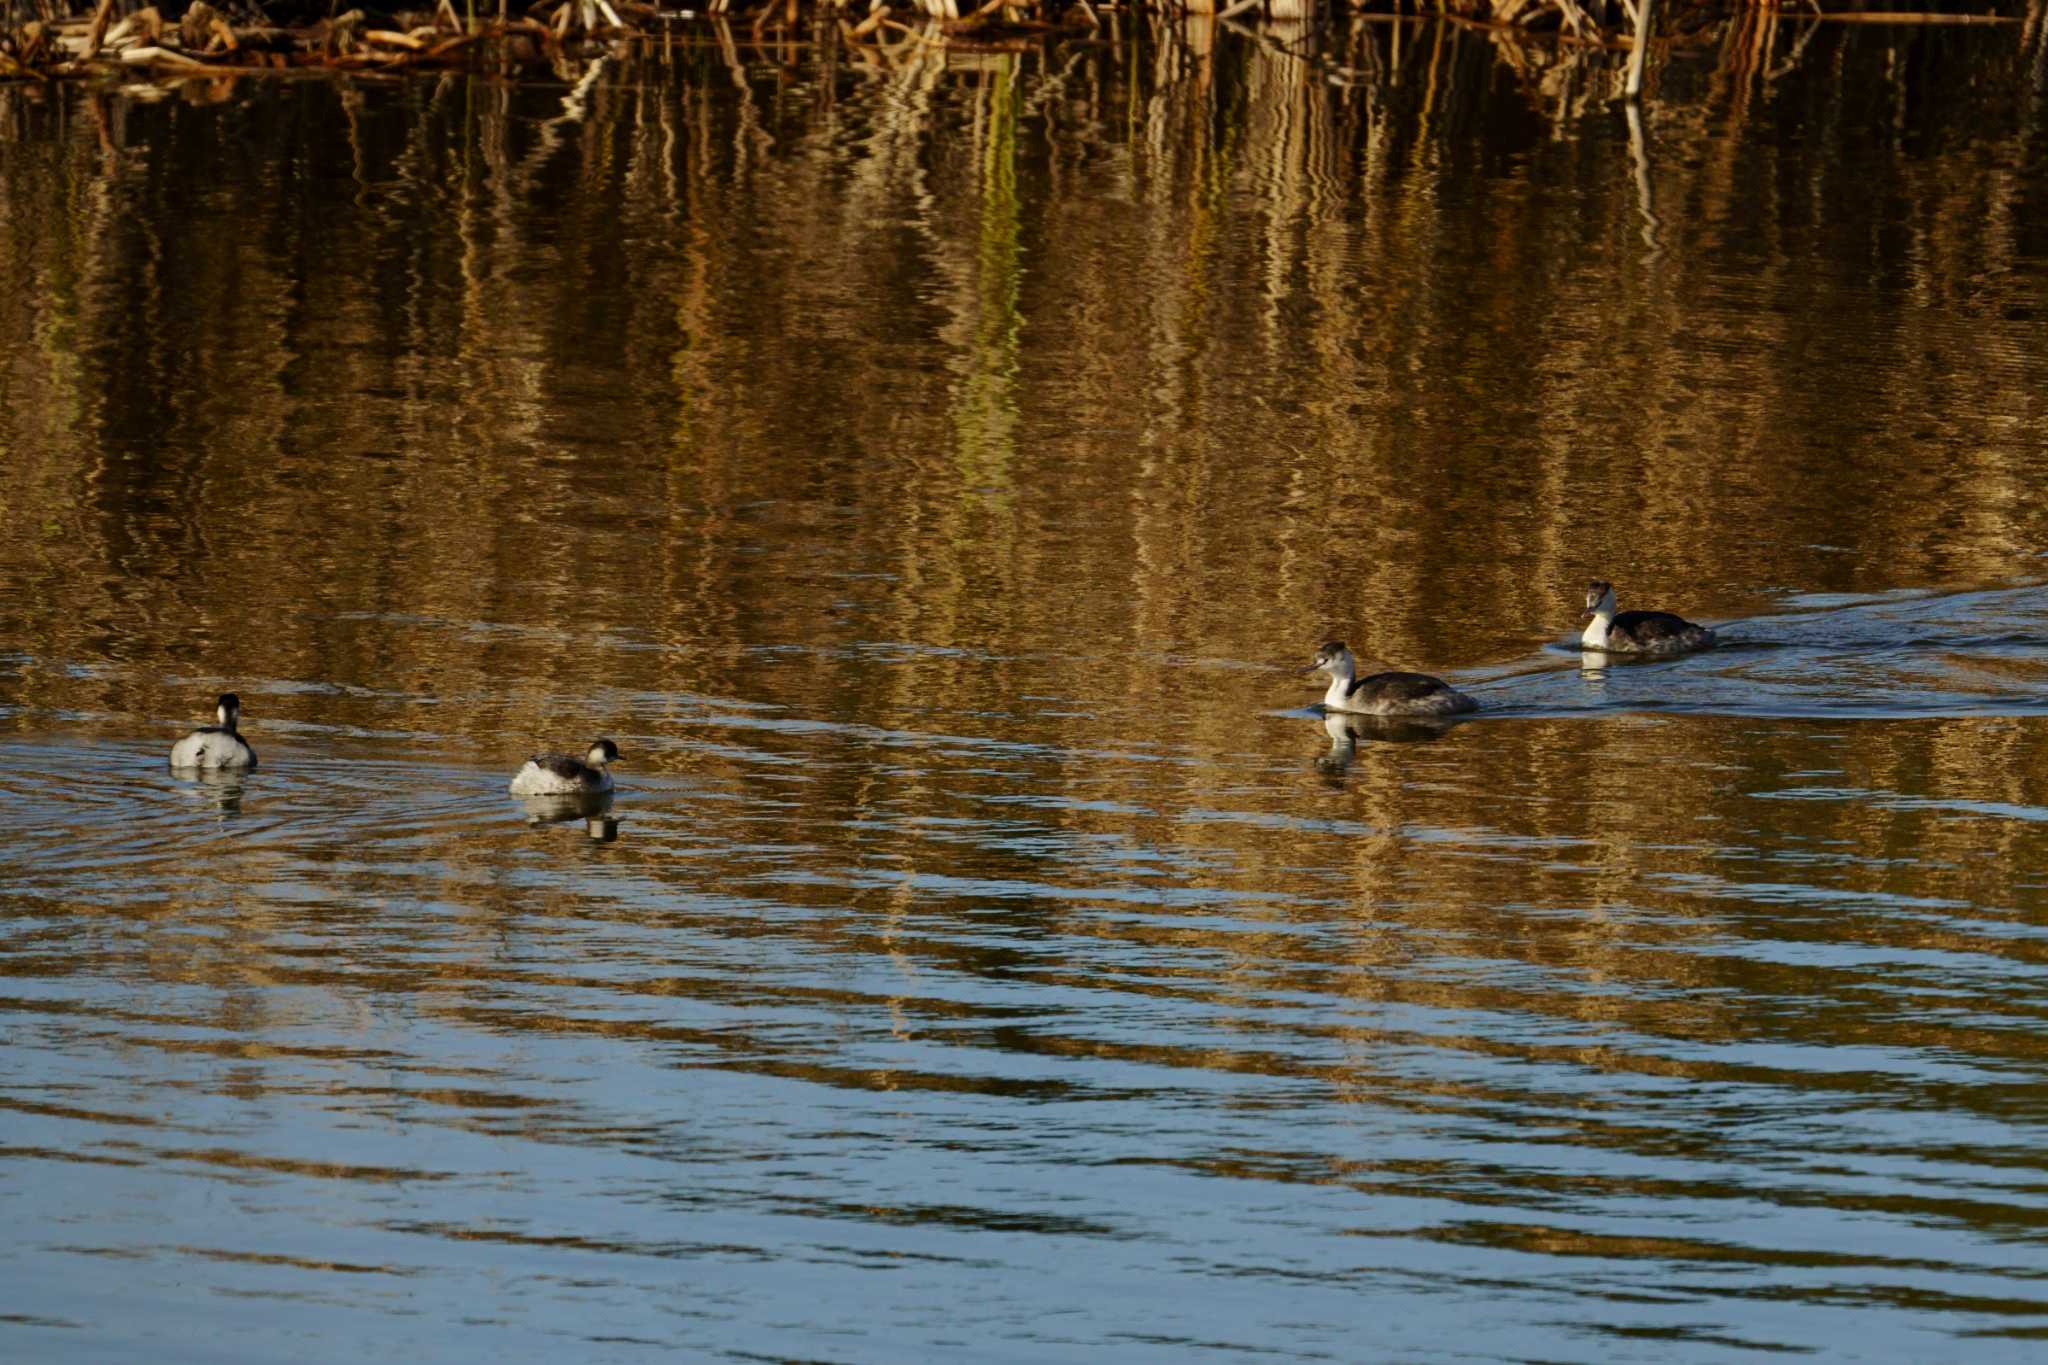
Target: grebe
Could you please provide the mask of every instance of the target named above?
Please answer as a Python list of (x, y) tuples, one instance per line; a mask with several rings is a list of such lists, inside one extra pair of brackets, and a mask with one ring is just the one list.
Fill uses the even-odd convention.
[(1327, 711), (1380, 716), (1444, 716), (1477, 710), (1477, 702), (1436, 678), (1413, 672), (1381, 671), (1358, 678), (1358, 662), (1350, 649), (1340, 641), (1325, 642), (1304, 674), (1328, 672), (1332, 679), (1323, 699)]
[(607, 765), (619, 757), (619, 750), (610, 739), (600, 739), (594, 742), (581, 760), (562, 754), (536, 755), (528, 761), (510, 782), (508, 790), (514, 796), (579, 795), (610, 792), (614, 784)]
[(1583, 650), (1660, 654), (1673, 654), (1711, 647), (1717, 642), (1713, 631), (1668, 612), (1634, 611), (1617, 614), (1612, 584), (1596, 579), (1588, 581), (1586, 592), (1586, 625), (1580, 641)]
[(235, 692), (218, 696), (216, 708), (217, 724), (193, 730), (176, 743), (170, 753), (169, 762), (172, 767), (196, 769), (250, 768), (257, 766), (257, 758), (251, 746), (237, 732), (240, 703)]

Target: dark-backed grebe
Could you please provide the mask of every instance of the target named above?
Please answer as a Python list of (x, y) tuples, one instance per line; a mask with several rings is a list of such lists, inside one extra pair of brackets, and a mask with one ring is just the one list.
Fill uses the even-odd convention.
[(599, 739), (593, 743), (582, 759), (562, 754), (535, 755), (523, 766), (510, 782), (508, 791), (516, 796), (580, 795), (612, 791), (613, 781), (607, 765), (619, 757), (619, 750), (610, 739)]
[(258, 764), (253, 749), (237, 732), (240, 703), (237, 694), (228, 693), (218, 696), (216, 708), (217, 724), (196, 729), (179, 740), (170, 752), (169, 763), (174, 768), (202, 769), (253, 768)]
[(1328, 672), (1332, 680), (1322, 700), (1327, 710), (1357, 714), (1387, 716), (1444, 716), (1477, 710), (1477, 702), (1434, 677), (1413, 672), (1381, 671), (1358, 677), (1358, 660), (1343, 642), (1331, 641), (1324, 644), (1304, 673)]
[(1586, 625), (1579, 642), (1584, 650), (1661, 654), (1674, 654), (1711, 647), (1716, 642), (1714, 632), (1671, 613), (1654, 611), (1633, 611), (1617, 614), (1612, 584), (1595, 578), (1586, 584)]

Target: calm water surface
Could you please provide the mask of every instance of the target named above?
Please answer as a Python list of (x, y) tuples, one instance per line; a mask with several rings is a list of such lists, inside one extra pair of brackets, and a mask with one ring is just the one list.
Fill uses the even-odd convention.
[[(1669, 52), (1633, 130), (1602, 61), (1416, 22), (1334, 33), (1315, 58), (1198, 25), (1014, 53), (857, 57), (704, 42), (516, 91), (464, 81), (0, 92), (0, 884), (0, 1357), (56, 1361), (331, 1358), (974, 1360), (2029, 1358), (2048, 1336), (2048, 222), (2034, 30), (1736, 29)], [(1324, 719), (1298, 669), (1327, 635), (1453, 678), (1487, 709), (1448, 731), (1390, 731)], [(1726, 625), (1727, 648), (1696, 659), (1608, 667), (1567, 647), (1584, 578), (1599, 573), (1624, 599)], [(529, 811), (503, 789), (527, 753), (600, 735), (627, 751), (608, 808)], [(164, 753), (230, 687), (263, 765), (244, 781), (174, 778)]]

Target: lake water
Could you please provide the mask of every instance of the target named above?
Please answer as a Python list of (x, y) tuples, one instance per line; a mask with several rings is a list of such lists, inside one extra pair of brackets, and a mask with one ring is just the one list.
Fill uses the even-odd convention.
[[(1735, 27), (1662, 54), (1638, 127), (1611, 100), (1615, 61), (1423, 22), (1342, 27), (1315, 49), (1122, 19), (1112, 40), (946, 57), (910, 38), (881, 56), (700, 40), (518, 89), (458, 79), (0, 91), (0, 914), (0, 1356), (8, 1359), (999, 1360), (2038, 1358), (2048, 1325), (2048, 157), (2034, 28)], [(1389, 732), (1324, 720), (1301, 668), (1326, 636), (1453, 679), (1486, 709), (1446, 732)], [(1568, 647), (1587, 577), (1726, 629), (1711, 655), (1612, 667)], [(610, 807), (555, 821), (504, 792), (526, 754), (604, 735), (625, 750)], [(263, 764), (244, 781), (177, 778), (165, 752), (231, 688)]]

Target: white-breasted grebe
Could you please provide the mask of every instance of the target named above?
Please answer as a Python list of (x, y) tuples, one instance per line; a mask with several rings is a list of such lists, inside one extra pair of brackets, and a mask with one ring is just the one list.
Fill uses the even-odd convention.
[(1656, 654), (1675, 654), (1711, 647), (1717, 642), (1713, 631), (1668, 612), (1634, 611), (1617, 614), (1613, 586), (1605, 580), (1593, 579), (1586, 584), (1586, 625), (1579, 642), (1584, 650)]
[(1318, 650), (1314, 662), (1301, 673), (1328, 672), (1332, 680), (1322, 700), (1327, 710), (1366, 715), (1391, 716), (1444, 716), (1477, 710), (1477, 702), (1434, 677), (1413, 672), (1377, 671), (1360, 678), (1358, 660), (1342, 641), (1328, 641)]
[(203, 769), (252, 768), (258, 765), (254, 749), (237, 733), (240, 701), (234, 692), (218, 696), (216, 707), (217, 724), (193, 730), (174, 745), (168, 758), (173, 768)]
[(612, 791), (613, 781), (607, 765), (619, 757), (619, 750), (611, 739), (595, 740), (582, 759), (562, 754), (535, 755), (523, 766), (510, 782), (508, 791), (515, 796), (592, 795)]

